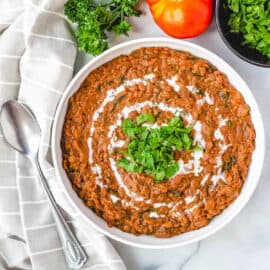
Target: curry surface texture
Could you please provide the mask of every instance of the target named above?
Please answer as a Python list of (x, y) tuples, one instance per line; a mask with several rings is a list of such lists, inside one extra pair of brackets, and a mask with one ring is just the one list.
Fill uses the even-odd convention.
[[(63, 166), (76, 192), (86, 205), (107, 222), (109, 226), (114, 226), (126, 232), (134, 234), (149, 234), (159, 237), (169, 237), (199, 228), (208, 224), (212, 218), (219, 214), (237, 198), (245, 181), (255, 144), (255, 133), (250, 114), (250, 109), (240, 93), (228, 81), (225, 75), (207, 61), (185, 52), (162, 47), (140, 48), (129, 55), (122, 55), (103, 65), (91, 72), (75, 94), (70, 98), (62, 134)], [(121, 130), (121, 122), (127, 118), (134, 119), (140, 114), (150, 112), (157, 118), (156, 126), (165, 123), (174, 115), (178, 113), (186, 125), (193, 125), (192, 135), (194, 142), (201, 147), (195, 151), (175, 151), (174, 156), (179, 165), (179, 172), (171, 178), (161, 182), (155, 182), (151, 175), (127, 172), (116, 164), (122, 155), (120, 150), (126, 149), (129, 140)]]

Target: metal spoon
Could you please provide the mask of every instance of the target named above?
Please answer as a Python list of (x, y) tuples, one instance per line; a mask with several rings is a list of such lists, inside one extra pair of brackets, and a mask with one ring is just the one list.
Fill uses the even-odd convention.
[(12, 100), (7, 102), (2, 106), (0, 114), (0, 122), (5, 140), (12, 148), (29, 158), (33, 165), (36, 173), (39, 178), (50, 203), (51, 204), (53, 213), (63, 247), (66, 261), (70, 269), (79, 269), (83, 266), (87, 259), (86, 254), (69, 228), (53, 197), (46, 180), (43, 174), (38, 160), (41, 131), (40, 127), (34, 115), (26, 105)]

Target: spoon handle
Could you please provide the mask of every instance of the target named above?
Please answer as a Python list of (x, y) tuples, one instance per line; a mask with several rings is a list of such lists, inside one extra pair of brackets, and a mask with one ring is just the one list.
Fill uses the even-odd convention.
[(59, 209), (55, 200), (50, 190), (47, 182), (42, 172), (41, 168), (39, 164), (38, 157), (33, 162), (34, 167), (48, 198), (50, 203), (52, 207), (52, 210), (54, 217), (58, 230), (61, 242), (62, 242), (64, 254), (66, 259), (67, 264), (70, 269), (79, 269), (83, 266), (87, 259), (87, 255), (70, 229), (67, 224), (62, 214)]

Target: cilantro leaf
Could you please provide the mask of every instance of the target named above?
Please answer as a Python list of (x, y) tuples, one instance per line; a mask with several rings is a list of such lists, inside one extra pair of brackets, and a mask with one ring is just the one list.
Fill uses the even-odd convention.
[(179, 169), (179, 165), (176, 163), (171, 163), (173, 164), (168, 165), (166, 169), (166, 177), (167, 179), (175, 175)]
[(188, 135), (189, 134), (183, 133), (181, 137), (182, 139), (182, 141), (186, 150), (187, 149), (189, 150), (191, 146), (193, 141), (192, 140)]
[(137, 124), (139, 125), (145, 122), (147, 122), (154, 123), (155, 121), (155, 120), (154, 116), (150, 113), (145, 113), (147, 114), (142, 114), (137, 117), (136, 120)]
[(158, 182), (164, 180), (166, 176), (166, 174), (165, 170), (163, 170), (155, 172), (155, 180)]
[(182, 127), (183, 125), (183, 124), (180, 118), (175, 116), (170, 120), (169, 125), (169, 126)]
[(118, 165), (122, 167), (128, 172), (137, 172), (141, 173), (143, 168), (139, 166), (139, 165), (134, 162), (130, 162), (130, 161), (124, 158), (117, 162)]
[(123, 119), (122, 127), (123, 133), (129, 136), (130, 137), (135, 137), (137, 132), (137, 126), (134, 122), (129, 119), (125, 119), (124, 121)]

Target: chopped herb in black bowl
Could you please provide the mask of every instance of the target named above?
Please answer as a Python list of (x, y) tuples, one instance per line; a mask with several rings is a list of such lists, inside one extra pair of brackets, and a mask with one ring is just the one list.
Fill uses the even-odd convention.
[(253, 64), (265, 67), (270, 67), (270, 0), (217, 0), (216, 7), (216, 21), (219, 32), (226, 45), (237, 55), (246, 61)]

